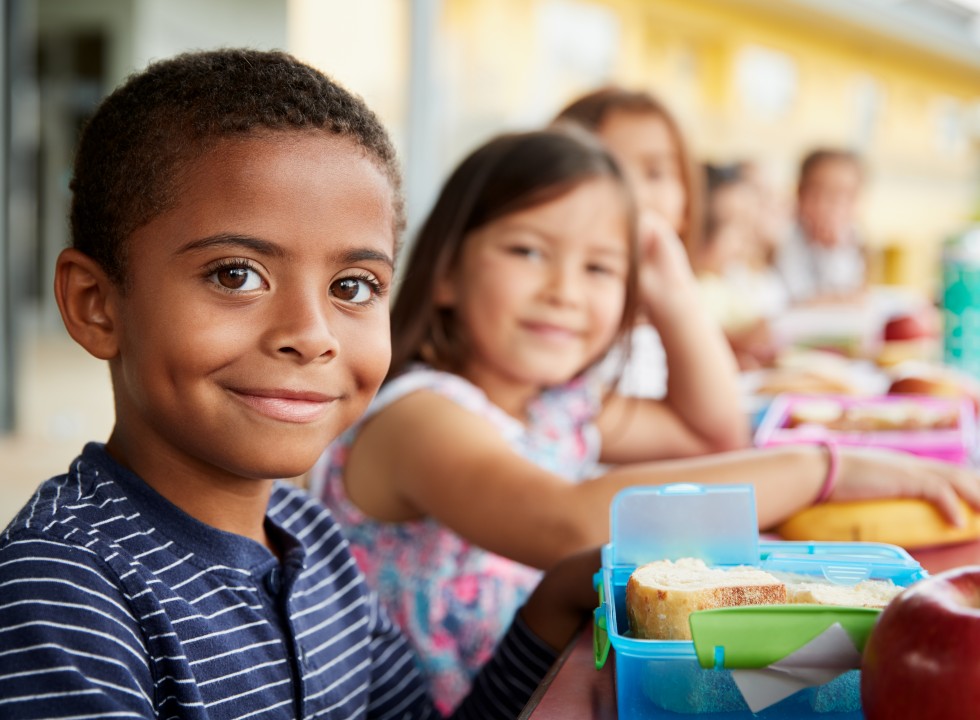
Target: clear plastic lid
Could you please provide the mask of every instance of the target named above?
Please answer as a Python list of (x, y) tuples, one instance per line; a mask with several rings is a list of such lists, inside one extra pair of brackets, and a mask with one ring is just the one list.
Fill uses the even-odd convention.
[(657, 560), (697, 557), (712, 565), (756, 565), (759, 561), (758, 523), (752, 485), (706, 486), (691, 484), (628, 488), (618, 493), (611, 503), (611, 531), (610, 558), (613, 565), (638, 565)]

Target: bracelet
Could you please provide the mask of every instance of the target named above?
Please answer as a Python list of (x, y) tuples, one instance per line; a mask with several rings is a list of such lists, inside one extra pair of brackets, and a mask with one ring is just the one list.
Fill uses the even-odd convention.
[(824, 503), (829, 499), (835, 488), (839, 477), (839, 461), (840, 461), (838, 448), (835, 442), (829, 439), (825, 439), (818, 442), (827, 449), (828, 461), (827, 473), (822, 486), (814, 504), (820, 504)]

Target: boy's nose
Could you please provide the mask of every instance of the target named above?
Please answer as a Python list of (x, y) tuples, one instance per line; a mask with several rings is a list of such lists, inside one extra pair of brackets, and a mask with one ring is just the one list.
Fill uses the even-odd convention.
[(339, 349), (338, 340), (331, 327), (328, 308), (329, 301), (325, 298), (283, 298), (270, 322), (271, 328), (271, 345), (277, 353), (293, 357), (303, 362), (311, 362), (320, 358), (329, 359), (335, 356)]

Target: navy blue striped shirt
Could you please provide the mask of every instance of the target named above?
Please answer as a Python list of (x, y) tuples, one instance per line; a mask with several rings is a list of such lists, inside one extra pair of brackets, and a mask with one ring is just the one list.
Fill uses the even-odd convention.
[[(282, 562), (257, 542), (207, 526), (184, 513), (108, 456), (101, 444), (90, 443), (66, 474), (46, 481), (0, 537), (0, 717), (23, 718), (417, 718), (437, 717), (410, 647), (366, 585), (336, 522), (325, 508), (302, 491), (281, 482), (274, 487), (265, 526), (282, 551)], [(518, 619), (477, 681), (457, 717), (516, 717), (555, 656)]]

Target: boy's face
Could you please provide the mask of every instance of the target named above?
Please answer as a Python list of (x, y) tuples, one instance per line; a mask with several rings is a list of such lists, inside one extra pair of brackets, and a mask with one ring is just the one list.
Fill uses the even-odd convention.
[(117, 419), (109, 447), (146, 480), (162, 472), (187, 471), (232, 477), (269, 478), (295, 476), (309, 469), (327, 444), (361, 415), (387, 372), (390, 356), (387, 288), (391, 283), (394, 245), (392, 190), (384, 175), (352, 140), (319, 132), (285, 132), (225, 141), (196, 161), (183, 180), (177, 206), (153, 219), (127, 239), (127, 291), (115, 295), (118, 353), (111, 360)]
[(829, 159), (815, 165), (801, 184), (798, 195), (798, 212), (800, 224), (812, 242), (825, 247), (839, 246), (850, 240), (856, 218), (857, 201), (861, 186), (861, 176), (859, 168), (851, 161), (843, 159)]

